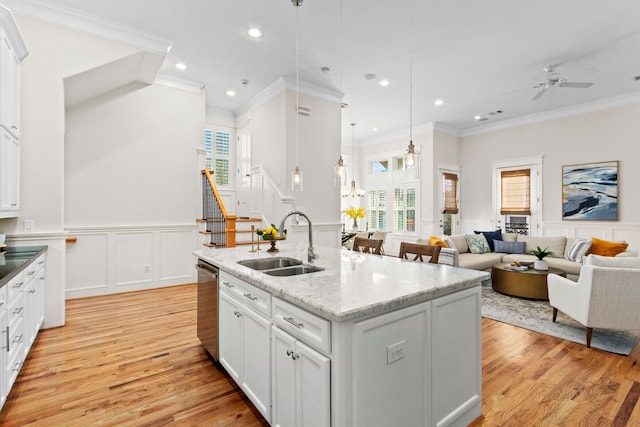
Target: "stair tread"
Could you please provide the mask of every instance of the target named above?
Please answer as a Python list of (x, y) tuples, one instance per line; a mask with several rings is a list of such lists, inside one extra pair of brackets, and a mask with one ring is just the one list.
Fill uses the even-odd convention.
[(260, 222), (263, 221), (259, 218), (242, 217), (238, 217), (236, 220), (236, 222)]

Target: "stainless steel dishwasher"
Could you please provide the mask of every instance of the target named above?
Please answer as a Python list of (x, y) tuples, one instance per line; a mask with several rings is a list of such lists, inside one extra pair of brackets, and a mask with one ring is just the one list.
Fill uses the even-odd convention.
[(217, 267), (199, 259), (196, 266), (198, 273), (197, 298), (197, 336), (211, 356), (217, 361), (219, 356), (218, 351), (218, 283), (219, 271)]

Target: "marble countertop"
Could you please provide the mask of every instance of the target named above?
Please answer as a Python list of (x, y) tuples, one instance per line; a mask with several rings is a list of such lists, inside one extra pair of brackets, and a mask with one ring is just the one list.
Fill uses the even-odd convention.
[(435, 264), (420, 263), (387, 256), (364, 254), (343, 249), (327, 248), (315, 248), (320, 257), (311, 264), (326, 269), (318, 272), (287, 277), (271, 276), (241, 265), (237, 261), (252, 259), (276, 257), (292, 257), (306, 261), (306, 245), (281, 241), (277, 243), (280, 251), (276, 253), (267, 253), (268, 245), (264, 244), (259, 252), (251, 253), (248, 245), (222, 249), (208, 248), (192, 252), (195, 256), (215, 265), (224, 271), (309, 311), (333, 321), (353, 320), (378, 314), (430, 300), (462, 290), (478, 286), (490, 277), (490, 273)]

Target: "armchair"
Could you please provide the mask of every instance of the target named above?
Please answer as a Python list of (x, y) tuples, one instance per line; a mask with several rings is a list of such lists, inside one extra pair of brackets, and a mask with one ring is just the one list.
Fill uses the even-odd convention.
[(553, 308), (553, 321), (556, 321), (558, 309), (586, 327), (586, 346), (590, 349), (593, 328), (628, 330), (640, 330), (640, 312), (638, 308), (640, 304), (640, 258), (636, 257), (614, 258), (589, 255), (581, 269), (578, 281), (574, 282), (554, 274), (548, 274), (548, 292), (550, 304)]

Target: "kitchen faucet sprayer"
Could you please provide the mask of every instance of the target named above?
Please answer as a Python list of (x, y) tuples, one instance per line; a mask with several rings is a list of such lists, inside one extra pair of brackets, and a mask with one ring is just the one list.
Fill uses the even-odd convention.
[(307, 220), (308, 224), (309, 241), (308, 254), (308, 262), (312, 262), (320, 257), (315, 252), (313, 247), (312, 238), (312, 223), (309, 218), (306, 214), (300, 211), (294, 211), (287, 214), (282, 220), (278, 229), (278, 237), (282, 237), (282, 230), (284, 229), (284, 225), (287, 218), (292, 215), (301, 215)]

